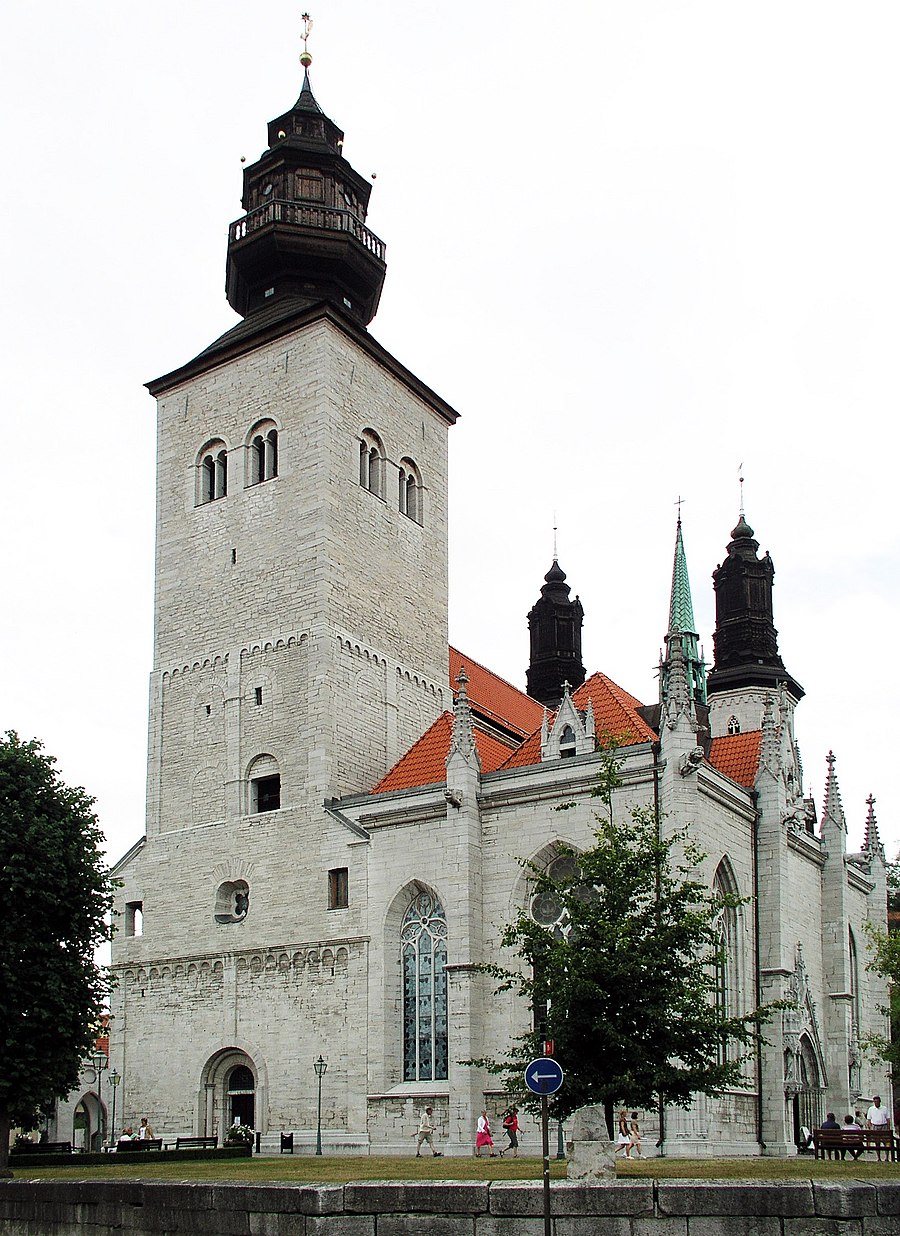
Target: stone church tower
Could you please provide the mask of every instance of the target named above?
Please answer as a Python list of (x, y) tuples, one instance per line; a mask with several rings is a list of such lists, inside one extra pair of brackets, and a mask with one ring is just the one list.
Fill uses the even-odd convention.
[[(151, 1109), (162, 1067), (169, 1075), (166, 1110), (191, 1130), (228, 1124), (227, 1068), (272, 1056), (260, 1050), (260, 1034), (294, 1039), (285, 1067), (305, 1026), (310, 1058), (340, 1038), (333, 1008), (320, 992), (250, 1010), (248, 950), (266, 948), (261, 966), (312, 953), (352, 974), (361, 954), (360, 923), (346, 907), (363, 903), (362, 870), (346, 860), (347, 841), (360, 841), (350, 825), (323, 820), (323, 803), (371, 786), (447, 706), (447, 432), (458, 414), (367, 334), (385, 276), (384, 243), (365, 225), (370, 186), (343, 157), (343, 133), (318, 107), (306, 74), (297, 104), (268, 125), (268, 149), (244, 172), (243, 215), (228, 231), (227, 296), (243, 320), (188, 363), (148, 384), (159, 405), (154, 662), (151, 684), (146, 836), (122, 865), (124, 931), (113, 953), (122, 978), (114, 1009), (126, 1086)], [(189, 1016), (193, 1035), (210, 1036), (226, 1056), (218, 1063), (213, 1050), (198, 1094), (194, 1061), (179, 1077), (180, 1053), (170, 1051), (172, 1021)], [(296, 1094), (297, 1080), (267, 1078), (281, 1096)], [(257, 1076), (255, 1123), (268, 1080)], [(353, 1082), (359, 1096), (368, 1090), (364, 1073)]]

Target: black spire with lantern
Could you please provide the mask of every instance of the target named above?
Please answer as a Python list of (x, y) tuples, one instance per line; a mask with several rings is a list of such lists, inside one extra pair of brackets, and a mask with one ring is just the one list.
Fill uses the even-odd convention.
[(760, 559), (757, 553), (759, 545), (742, 511), (738, 523), (732, 531), (726, 558), (713, 573), (716, 602), (716, 626), (714, 636), (714, 666), (707, 678), (707, 697), (747, 686), (764, 686), (776, 689), (783, 683), (797, 701), (806, 693), (787, 671), (778, 650), (777, 631), (774, 625), (772, 597), (774, 566), (768, 551)]
[(313, 23), (304, 15), (304, 51), (299, 58), (304, 70), (303, 87), (294, 107), (268, 125), (268, 148), (256, 163), (244, 169), (242, 207), (246, 213), (229, 228), (226, 285), (227, 300), (244, 319), (288, 301), (298, 307), (326, 301), (365, 326), (372, 320), (377, 309), (385, 274), (385, 244), (364, 225), (372, 185), (342, 157), (343, 133), (320, 109), (312, 92), (308, 70), (312, 60), (305, 46)]
[(557, 707), (563, 698), (566, 682), (572, 691), (586, 680), (582, 657), (582, 637), (583, 609), (578, 597), (569, 600), (570, 588), (555, 556), (552, 565), (545, 578), (540, 597), (528, 615), (530, 638), (530, 663), (527, 673), (527, 694), (548, 707)]

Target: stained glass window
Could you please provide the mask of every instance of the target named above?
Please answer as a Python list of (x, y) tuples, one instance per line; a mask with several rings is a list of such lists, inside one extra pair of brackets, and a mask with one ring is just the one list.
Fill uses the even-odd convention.
[(423, 892), (415, 895), (404, 916), (401, 928), (401, 954), (403, 978), (403, 1081), (439, 1080), (448, 1078), (446, 951), (447, 926), (443, 907), (431, 894)]

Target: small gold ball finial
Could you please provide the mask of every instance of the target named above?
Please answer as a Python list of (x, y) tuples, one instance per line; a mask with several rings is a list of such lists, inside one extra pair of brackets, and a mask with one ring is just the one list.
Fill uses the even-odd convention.
[(302, 38), (303, 44), (303, 50), (299, 58), (301, 64), (306, 70), (312, 62), (312, 57), (308, 50), (308, 39), (311, 33), (313, 26), (313, 22), (309, 13), (303, 13), (301, 17), (303, 24)]

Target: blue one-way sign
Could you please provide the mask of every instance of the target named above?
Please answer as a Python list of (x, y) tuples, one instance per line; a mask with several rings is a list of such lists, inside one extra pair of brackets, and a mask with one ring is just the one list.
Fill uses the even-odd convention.
[(563, 1070), (555, 1059), (545, 1057), (533, 1060), (525, 1069), (524, 1078), (527, 1088), (539, 1096), (552, 1094), (559, 1090), (563, 1082)]

